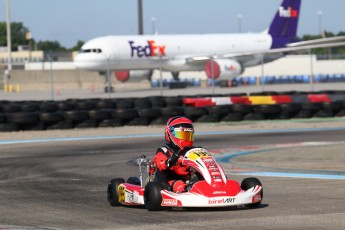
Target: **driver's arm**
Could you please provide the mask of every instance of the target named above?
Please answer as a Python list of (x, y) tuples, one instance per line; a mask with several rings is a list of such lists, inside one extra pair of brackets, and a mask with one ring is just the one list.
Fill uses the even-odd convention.
[(161, 152), (157, 152), (155, 156), (154, 157), (153, 161), (155, 162), (157, 167), (160, 171), (168, 169), (168, 167), (166, 163), (168, 159), (168, 157), (164, 154), (166, 153)]

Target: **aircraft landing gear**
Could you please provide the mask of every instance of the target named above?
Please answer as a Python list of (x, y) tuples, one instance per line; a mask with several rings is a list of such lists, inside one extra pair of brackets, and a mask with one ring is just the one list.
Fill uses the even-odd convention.
[(113, 88), (112, 83), (110, 78), (110, 74), (109, 72), (105, 72), (104, 75), (104, 80), (105, 78), (104, 85), (104, 92), (106, 93), (110, 93), (114, 92), (114, 86)]

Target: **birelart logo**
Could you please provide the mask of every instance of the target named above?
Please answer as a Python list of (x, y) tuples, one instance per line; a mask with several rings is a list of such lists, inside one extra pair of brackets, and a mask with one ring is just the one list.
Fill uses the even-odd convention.
[(288, 9), (283, 9), (285, 8), (281, 6), (280, 8), (279, 6), (279, 16), (281, 17), (290, 18), (294, 18), (298, 17), (298, 11), (293, 9), (292, 7), (288, 7)]
[(148, 57), (161, 56), (165, 56), (165, 50), (166, 46), (164, 45), (156, 45), (156, 42), (153, 40), (148, 40), (147, 43), (148, 44), (143, 46), (141, 45), (136, 45), (134, 41), (128, 41), (131, 49), (131, 57)]

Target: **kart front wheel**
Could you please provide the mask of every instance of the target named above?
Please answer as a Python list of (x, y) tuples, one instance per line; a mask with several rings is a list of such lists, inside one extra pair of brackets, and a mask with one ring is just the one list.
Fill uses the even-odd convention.
[(144, 199), (145, 207), (150, 211), (158, 211), (163, 210), (163, 207), (161, 206), (162, 198), (161, 191), (163, 188), (161, 184), (157, 182), (150, 182), (145, 186)]
[(125, 183), (125, 180), (122, 178), (116, 178), (111, 180), (110, 180), (108, 184), (107, 191), (107, 199), (111, 206), (118, 206), (122, 203), (119, 202), (118, 190), (118, 186), (122, 183)]
[[(262, 186), (261, 182), (256, 178), (252, 177), (250, 178), (246, 178), (242, 181), (241, 185), (241, 189), (243, 190), (247, 190), (254, 187), (258, 185)], [(259, 202), (254, 203), (245, 205), (245, 207), (250, 208), (255, 208), (259, 207), (261, 203), (263, 198), (263, 188), (262, 188), (260, 193), (261, 199), (261, 201)]]

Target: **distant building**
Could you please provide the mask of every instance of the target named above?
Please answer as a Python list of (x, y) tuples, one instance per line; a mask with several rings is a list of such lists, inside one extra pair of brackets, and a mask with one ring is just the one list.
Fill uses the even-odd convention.
[[(36, 66), (42, 66), (44, 63), (52, 61), (55, 62), (73, 62), (73, 58), (76, 52), (65, 51), (47, 52), (36, 50), (30, 50), (30, 47), (27, 45), (21, 45), (17, 47), (17, 51), (12, 51), (11, 54), (12, 59), (11, 62), (14, 69), (27, 69), (28, 65), (32, 64)], [(7, 47), (0, 47), (0, 66), (7, 66), (8, 60), (8, 56)], [(66, 69), (71, 69), (74, 65), (66, 65)], [(34, 69), (29, 67), (28, 69)], [(47, 69), (44, 66), (43, 69)]]

